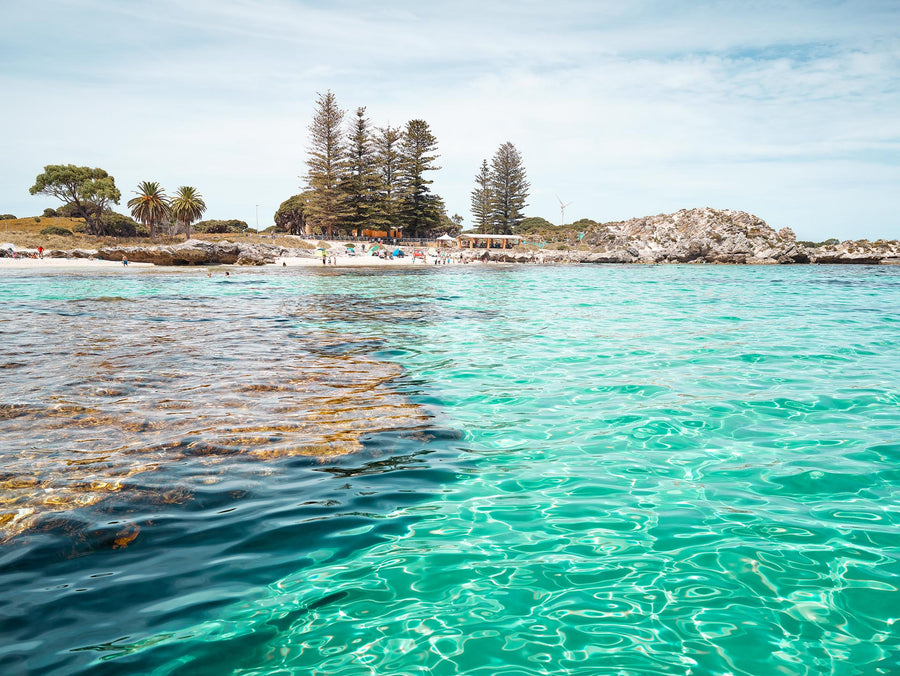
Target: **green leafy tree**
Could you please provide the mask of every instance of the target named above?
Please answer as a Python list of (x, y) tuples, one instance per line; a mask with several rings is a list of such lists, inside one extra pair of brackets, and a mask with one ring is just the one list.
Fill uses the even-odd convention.
[(68, 203), (63, 205), (56, 210), (57, 216), (69, 218), (85, 218), (79, 207), (72, 203)]
[(401, 170), (401, 161), (400, 146), (403, 135), (401, 128), (388, 126), (378, 129), (374, 137), (375, 158), (379, 179), (379, 199), (373, 225), (380, 229), (390, 230), (401, 228), (401, 212), (403, 192), (400, 182)]
[(170, 204), (171, 210), (171, 214), (176, 220), (184, 224), (185, 228), (185, 242), (190, 238), (191, 224), (196, 221), (199, 221), (206, 210), (206, 205), (201, 195), (197, 192), (196, 188), (188, 186), (180, 186)]
[(101, 235), (107, 234), (101, 217), (104, 211), (110, 204), (118, 204), (121, 197), (120, 191), (116, 188), (114, 178), (102, 169), (69, 165), (48, 165), (44, 167), (44, 172), (38, 175), (34, 185), (28, 190), (31, 195), (41, 194), (51, 196), (60, 200), (65, 204), (73, 204), (86, 221), (88, 234)]
[(432, 193), (429, 186), (434, 182), (426, 177), (426, 173), (440, 169), (435, 163), (438, 157), (437, 150), (437, 140), (424, 120), (415, 119), (408, 122), (400, 146), (401, 161), (400, 183), (403, 189), (402, 221), (404, 236), (423, 237), (440, 226), (440, 217), (443, 211), (443, 203), (440, 197)]
[(106, 208), (101, 217), (107, 235), (118, 237), (136, 237), (140, 236), (145, 237), (150, 233), (147, 230), (137, 223), (130, 217)]
[(523, 210), (527, 203), (529, 185), (521, 156), (513, 144), (508, 141), (500, 146), (491, 163), (490, 181), (492, 194), (491, 221), (493, 233), (511, 234), (524, 218)]
[(236, 219), (228, 219), (224, 220), (212, 219), (197, 222), (194, 226), (194, 230), (198, 232), (215, 234), (232, 233), (241, 233), (248, 230), (248, 224), (244, 221)]
[(347, 212), (345, 223), (351, 229), (359, 230), (376, 225), (375, 220), (384, 221), (379, 198), (380, 179), (369, 121), (365, 115), (366, 107), (358, 107), (351, 132), (346, 164), (346, 174), (341, 184), (345, 197)]
[(491, 226), (491, 219), (492, 199), (493, 193), (491, 183), (491, 175), (487, 160), (483, 160), (478, 173), (475, 178), (476, 182), (476, 186), (471, 195), (471, 209), (473, 216), (474, 223), (478, 232), (482, 234), (487, 234)]
[(307, 160), (308, 170), (306, 180), (311, 193), (308, 205), (308, 217), (313, 224), (321, 228), (327, 237), (331, 237), (335, 228), (343, 226), (348, 213), (345, 196), (340, 184), (346, 176), (347, 148), (342, 128), (344, 112), (338, 105), (335, 95), (329, 90), (324, 95), (320, 94), (316, 104), (316, 113), (309, 127), (310, 137), (309, 156)]
[(312, 234), (308, 221), (308, 204), (312, 194), (307, 191), (293, 196), (282, 202), (274, 216), (275, 225), (282, 231), (288, 232), (293, 235), (307, 235)]
[(127, 206), (130, 208), (133, 218), (149, 227), (151, 239), (157, 239), (159, 225), (168, 221), (171, 215), (169, 200), (159, 182), (143, 181), (138, 184), (137, 196), (128, 201)]
[(453, 217), (449, 217), (446, 213), (441, 213), (440, 218), (440, 234), (447, 234), (453, 236), (457, 236), (461, 231), (463, 218), (459, 215), (455, 213)]

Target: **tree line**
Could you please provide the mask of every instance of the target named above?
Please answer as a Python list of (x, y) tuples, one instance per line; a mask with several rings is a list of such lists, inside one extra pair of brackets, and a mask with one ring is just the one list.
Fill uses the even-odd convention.
[[(438, 142), (425, 119), (412, 119), (403, 126), (373, 126), (364, 106), (358, 108), (345, 127), (346, 110), (341, 109), (333, 92), (319, 93), (310, 127), (304, 190), (284, 201), (275, 214), (276, 229), (300, 235), (362, 235), (381, 232), (390, 237), (433, 237), (445, 233), (458, 234), (464, 220), (458, 214), (448, 218), (442, 197), (432, 191), (432, 173), (439, 170)], [(110, 208), (122, 199), (113, 177), (103, 169), (68, 165), (47, 165), (29, 190), (32, 195), (42, 194), (60, 198), (68, 215), (84, 217), (88, 235), (124, 235), (122, 217)], [(521, 154), (510, 141), (500, 145), (490, 164), (483, 159), (471, 197), (472, 216), (478, 232), (510, 234), (523, 222), (529, 187)], [(141, 181), (128, 205), (134, 219), (148, 228), (151, 238), (184, 232), (188, 239), (192, 223), (207, 224), (209, 232), (222, 228), (233, 232), (247, 227), (243, 221), (207, 223), (199, 220), (207, 208), (201, 194), (193, 186), (181, 186), (171, 198), (157, 181)]]
[[(97, 236), (116, 235), (121, 234), (120, 215), (112, 211), (111, 204), (118, 204), (121, 199), (121, 193), (116, 186), (114, 178), (103, 169), (68, 165), (47, 165), (29, 190), (31, 195), (40, 194), (55, 197), (64, 203), (63, 207), (53, 213), (85, 218), (86, 233)], [(135, 197), (127, 202), (133, 218), (149, 228), (150, 238), (155, 239), (161, 235), (171, 236), (180, 231), (184, 232), (186, 240), (190, 237), (191, 224), (199, 220), (207, 208), (201, 194), (193, 186), (181, 186), (171, 198), (157, 181), (143, 181), (138, 184)]]
[(483, 160), (480, 168), (475, 178), (476, 186), (471, 195), (471, 210), (477, 231), (484, 234), (513, 234), (525, 218), (523, 211), (527, 203), (528, 192), (530, 187), (521, 155), (511, 142), (506, 142), (499, 147), (489, 167), (487, 160)]
[(447, 232), (459, 232), (462, 220), (460, 216), (448, 217), (441, 197), (432, 191), (430, 174), (438, 170), (438, 142), (425, 119), (412, 119), (402, 127), (375, 127), (367, 116), (365, 107), (358, 107), (346, 127), (344, 122), (346, 111), (341, 109), (333, 92), (318, 95), (314, 116), (309, 126), (309, 141), (305, 189), (282, 203), (275, 215), (276, 226), (295, 234), (320, 234), (327, 237), (382, 231), (390, 236), (428, 237)]

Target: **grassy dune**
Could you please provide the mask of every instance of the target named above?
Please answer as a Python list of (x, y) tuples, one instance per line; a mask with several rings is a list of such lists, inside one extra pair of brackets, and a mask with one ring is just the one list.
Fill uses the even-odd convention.
[[(148, 246), (156, 244), (173, 244), (185, 241), (184, 237), (164, 238), (154, 241), (143, 237), (133, 238), (97, 237), (81, 233), (75, 233), (71, 236), (49, 235), (39, 234), (42, 229), (53, 226), (71, 229), (84, 224), (83, 218), (52, 217), (41, 217), (39, 222), (32, 217), (0, 221), (0, 243), (10, 243), (16, 246), (35, 249), (40, 246), (48, 250), (57, 249), (65, 250), (76, 249), (98, 249), (105, 246)], [(235, 241), (272, 244), (292, 248), (314, 248), (314, 245), (293, 236), (277, 235), (273, 241), (270, 235), (242, 234), (238, 233), (216, 234), (193, 233), (191, 238), (209, 241)]]

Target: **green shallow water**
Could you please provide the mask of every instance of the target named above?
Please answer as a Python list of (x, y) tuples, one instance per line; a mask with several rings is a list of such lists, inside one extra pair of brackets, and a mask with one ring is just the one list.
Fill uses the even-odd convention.
[[(33, 651), (50, 649), (51, 659), (21, 648), (13, 664), (63, 673), (259, 674), (900, 674), (900, 511), (900, 269), (877, 267), (581, 267), (468, 268), (378, 274), (239, 272), (233, 285), (214, 284), (198, 273), (114, 276), (90, 280), (75, 294), (70, 277), (2, 279), (25, 315), (69, 297), (127, 298), (130, 303), (186, 304), (185, 320), (210, 319), (227, 308), (233, 325), (251, 321), (258, 344), (278, 347), (294, 332), (305, 331), (306, 361), (320, 359), (308, 345), (317, 331), (341, 337), (371, 364), (400, 368), (391, 390), (423, 410), (429, 422), (404, 435), (381, 429), (365, 438), (367, 461), (343, 459), (314, 476), (295, 464), (280, 465), (273, 480), (246, 479), (252, 499), (235, 503), (240, 514), (209, 542), (210, 511), (202, 528), (190, 522), (191, 501), (167, 513), (178, 536), (156, 539), (147, 525), (132, 551), (92, 553), (60, 563), (51, 546), (22, 535), (5, 546), (34, 547), (28, 558), (0, 569), (0, 579), (24, 597), (65, 578), (101, 571), (137, 577), (147, 556), (184, 581), (121, 608), (74, 606), (68, 631), (32, 626)], [(340, 505), (331, 513), (295, 511), (309, 497)], [(104, 631), (78, 630), (77, 614), (107, 622)], [(198, 349), (196, 377), (210, 369)], [(102, 316), (116, 329), (120, 310)]]

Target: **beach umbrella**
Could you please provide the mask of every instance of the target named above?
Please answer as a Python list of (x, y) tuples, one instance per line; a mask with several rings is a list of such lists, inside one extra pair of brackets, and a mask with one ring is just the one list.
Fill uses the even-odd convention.
[(376, 251), (380, 249), (381, 248), (379, 244), (373, 244), (369, 249), (369, 251)]

